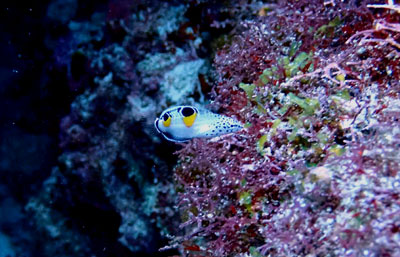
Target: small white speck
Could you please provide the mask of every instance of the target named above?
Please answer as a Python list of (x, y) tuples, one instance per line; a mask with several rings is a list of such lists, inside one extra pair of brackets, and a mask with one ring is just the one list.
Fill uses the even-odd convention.
[(14, 73), (18, 73), (18, 70), (14, 69), (11, 71)]
[(327, 224), (330, 225), (334, 223), (334, 219), (330, 218), (329, 217), (326, 221)]

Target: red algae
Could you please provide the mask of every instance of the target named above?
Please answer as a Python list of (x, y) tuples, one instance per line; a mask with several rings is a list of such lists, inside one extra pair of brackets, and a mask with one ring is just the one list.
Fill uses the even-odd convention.
[(185, 235), (174, 239), (174, 245), (181, 245), (181, 251), (188, 256), (399, 256), (400, 192), (399, 156), (400, 136), (400, 104), (399, 99), (400, 17), (399, 6), (389, 2), (385, 5), (371, 1), (352, 1), (345, 3), (338, 1), (279, 1), (260, 10), (258, 19), (242, 22), (241, 33), (217, 53), (214, 62), (219, 79), (213, 90), (214, 106), (226, 115), (234, 116), (247, 125), (242, 132), (215, 140), (196, 139), (185, 145), (178, 153), (180, 160), (175, 170), (175, 177), (179, 194), (178, 207), (181, 213)]

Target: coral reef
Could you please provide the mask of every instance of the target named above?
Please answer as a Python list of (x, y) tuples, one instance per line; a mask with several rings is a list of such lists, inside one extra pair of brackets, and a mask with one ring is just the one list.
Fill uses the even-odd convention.
[[(335, 256), (400, 256), (399, 148), (400, 144), (400, 64), (400, 6), (391, 1), (364, 0), (338, 1), (247, 1), (187, 0), (183, 1), (107, 0), (100, 1), (50, 0), (20, 5), (7, 1), (0, 17), (1, 51), (4, 56), (1, 67), (1, 93), (2, 121), (0, 151), (0, 256)], [(245, 129), (237, 133), (210, 139), (196, 139), (184, 144), (166, 142), (154, 129), (153, 120), (167, 107), (178, 104), (204, 106), (243, 122)]]
[(188, 256), (394, 256), (400, 255), (399, 238), (400, 185), (399, 162), (400, 127), (399, 82), (400, 75), (399, 56), (400, 19), (399, 6), (390, 2), (383, 6), (373, 2), (307, 1), (282, 1), (261, 7), (258, 19), (245, 21), (242, 26), (242, 32), (227, 46), (216, 54), (215, 63), (218, 76), (213, 105), (223, 113), (234, 116), (246, 124), (246, 129), (241, 133), (215, 140), (194, 140), (178, 152), (180, 158), (174, 174), (178, 183), (179, 203), (185, 234), (170, 243)]
[[(165, 107), (176, 104), (205, 104), (205, 94), (210, 93), (210, 56), (212, 52), (212, 40), (205, 40), (216, 34), (226, 33), (232, 29), (232, 25), (225, 24), (219, 28), (212, 27), (208, 22), (218, 23), (228, 20), (233, 24), (237, 18), (232, 15), (221, 14), (230, 8), (227, 4), (215, 8), (214, 2), (197, 4), (196, 1), (180, 3), (138, 1), (134, 4), (128, 1), (109, 1), (106, 10), (95, 8), (86, 14), (90, 18), (73, 20), (65, 24), (65, 18), (61, 17), (56, 22), (69, 32), (58, 39), (48, 39), (47, 44), (56, 48), (54, 59), (55, 64), (67, 70), (68, 79), (67, 85), (74, 94), (69, 113), (61, 119), (58, 163), (52, 170), (51, 175), (44, 181), (42, 191), (30, 198), (24, 210), (32, 217), (32, 223), (40, 237), (40, 250), (44, 256), (138, 256), (164, 256), (176, 254), (176, 250), (159, 253), (159, 249), (167, 244), (169, 234), (181, 234), (179, 227), (179, 215), (174, 207), (176, 196), (172, 173), (177, 158), (172, 154), (178, 147), (162, 140), (157, 134), (153, 126), (154, 119)], [(71, 1), (74, 5), (64, 14), (82, 13), (82, 4)], [(59, 1), (54, 1), (47, 12), (53, 20), (53, 9), (59, 8)], [(196, 13), (207, 16), (211, 11), (213, 16), (206, 23)]]

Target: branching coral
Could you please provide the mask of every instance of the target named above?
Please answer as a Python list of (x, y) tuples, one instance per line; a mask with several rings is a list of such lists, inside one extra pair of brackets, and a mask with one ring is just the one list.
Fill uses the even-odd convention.
[(395, 256), (400, 254), (399, 239), (400, 183), (398, 146), (400, 142), (400, 104), (398, 100), (400, 91), (399, 40), (400, 17), (397, 5), (332, 1), (328, 2), (287, 1), (267, 7), (258, 13), (264, 17), (243, 23), (243, 32), (234, 39), (232, 43), (217, 54), (214, 62), (220, 79), (214, 90), (214, 106), (226, 114), (235, 116), (247, 125), (243, 133), (214, 140), (194, 140), (179, 151), (180, 161), (175, 173), (180, 195), (178, 206), (181, 210), (185, 235), (175, 240), (187, 256), (340, 256)]

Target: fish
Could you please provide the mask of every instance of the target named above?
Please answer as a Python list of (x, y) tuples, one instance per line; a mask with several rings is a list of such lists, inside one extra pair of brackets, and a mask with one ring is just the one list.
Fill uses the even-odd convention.
[(230, 117), (214, 113), (206, 109), (196, 107), (187, 105), (180, 106), (173, 106), (163, 111), (159, 117), (155, 119), (154, 124), (157, 131), (163, 135), (165, 139), (175, 142), (185, 142), (195, 138), (211, 138), (237, 132), (243, 129), (243, 125), (235, 119)]

